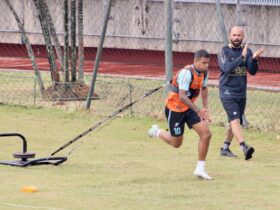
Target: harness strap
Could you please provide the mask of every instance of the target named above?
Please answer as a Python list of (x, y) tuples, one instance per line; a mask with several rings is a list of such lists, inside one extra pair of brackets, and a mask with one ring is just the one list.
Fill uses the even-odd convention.
[(179, 94), (179, 88), (176, 86), (172, 84), (169, 84), (168, 89), (169, 91)]
[[(179, 87), (176, 86), (172, 84), (172, 79), (171, 81), (168, 88), (169, 91), (179, 94)], [(191, 83), (192, 83), (194, 76), (193, 77), (193, 73), (189, 68), (191, 75)], [(204, 74), (204, 78), (203, 81), (205, 80), (208, 74), (207, 70), (206, 72), (202, 73)]]

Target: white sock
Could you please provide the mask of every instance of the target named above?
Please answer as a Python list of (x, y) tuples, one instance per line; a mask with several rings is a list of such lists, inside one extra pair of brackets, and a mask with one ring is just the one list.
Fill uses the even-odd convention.
[(198, 160), (197, 163), (196, 170), (199, 171), (204, 171), (205, 167), (205, 161)]
[(156, 133), (156, 136), (159, 137), (159, 134), (161, 130), (159, 128)]

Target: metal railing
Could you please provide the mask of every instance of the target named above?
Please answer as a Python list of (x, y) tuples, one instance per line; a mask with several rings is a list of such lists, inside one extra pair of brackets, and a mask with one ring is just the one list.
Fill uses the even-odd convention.
[(240, 0), (240, 4), (251, 5), (259, 5), (274, 6), (280, 6), (280, 0)]
[[(249, 5), (258, 5), (275, 6), (280, 6), (280, 0), (240, 0), (239, 2), (240, 4)], [(174, 0), (174, 2), (180, 2), (197, 3), (215, 3), (215, 0)], [(237, 4), (238, 2), (238, 0), (220, 0), (221, 4)], [(160, 2), (164, 2), (164, 0), (149, 0), (147, 1)]]

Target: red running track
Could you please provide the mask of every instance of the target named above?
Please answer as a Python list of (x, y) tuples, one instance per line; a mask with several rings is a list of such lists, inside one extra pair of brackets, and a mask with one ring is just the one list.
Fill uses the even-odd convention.
[[(164, 52), (160, 51), (142, 50), (112, 49), (104, 49), (98, 72), (102, 74), (118, 75), (136, 77), (142, 77), (164, 79), (165, 74), (164, 59)], [(24, 45), (0, 44), (0, 70), (32, 70), (31, 62), (27, 55), (26, 50)], [(260, 72), (255, 76), (248, 76), (248, 81), (251, 86), (274, 88), (279, 89), (280, 85), (280, 59), (269, 58), (260, 60)], [(186, 64), (191, 64), (194, 56), (190, 53), (174, 52), (173, 56), (174, 68), (174, 73)], [(44, 46), (32, 46), (36, 56), (36, 61), (41, 71), (48, 71), (49, 67)], [(85, 72), (92, 72), (96, 53), (96, 48), (85, 48), (85, 61), (84, 68)], [(211, 62), (209, 72), (210, 79), (212, 83), (217, 84), (219, 74), (216, 55), (211, 55)]]

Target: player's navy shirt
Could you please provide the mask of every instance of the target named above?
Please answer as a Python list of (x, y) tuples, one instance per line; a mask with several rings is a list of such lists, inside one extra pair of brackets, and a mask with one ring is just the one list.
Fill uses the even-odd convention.
[(247, 71), (252, 75), (256, 74), (258, 70), (258, 65), (257, 61), (252, 59), (252, 51), (248, 48), (247, 56), (243, 60), (241, 55), (243, 48), (232, 48), (229, 46), (224, 46), (221, 50), (218, 56), (220, 70), (219, 89), (221, 98), (230, 99), (242, 98), (246, 98), (247, 78)]

